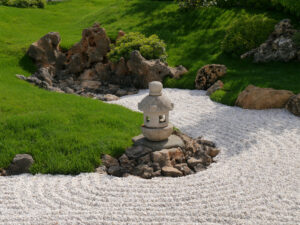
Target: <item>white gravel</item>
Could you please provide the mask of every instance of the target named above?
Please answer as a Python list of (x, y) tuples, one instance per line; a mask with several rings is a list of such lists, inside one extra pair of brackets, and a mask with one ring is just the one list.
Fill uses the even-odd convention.
[[(25, 175), (10, 177), (0, 177), (0, 224), (6, 225), (15, 224), (64, 224), (127, 224), (131, 225), (138, 224), (250, 224), (272, 225), (283, 224), (295, 225), (300, 223), (300, 200), (299, 196), (300, 164), (300, 118), (296, 117), (284, 110), (275, 110), (253, 111), (221, 105), (213, 102), (201, 91), (166, 89), (165, 92), (175, 104), (175, 109), (171, 114), (171, 122), (183, 131), (195, 137), (202, 136), (217, 143), (222, 152), (217, 158), (218, 162), (214, 164), (207, 170), (194, 175), (180, 178), (157, 178), (150, 180), (146, 180), (134, 177), (124, 178), (119, 178), (93, 173), (75, 176)], [(117, 103), (137, 111), (137, 103), (148, 92), (142, 90), (139, 94), (122, 98)]]

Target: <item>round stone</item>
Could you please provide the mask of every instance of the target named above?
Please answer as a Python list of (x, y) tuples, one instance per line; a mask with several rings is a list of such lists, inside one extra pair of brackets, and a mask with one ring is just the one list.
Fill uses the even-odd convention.
[(167, 140), (170, 135), (172, 134), (173, 130), (173, 126), (174, 125), (170, 124), (166, 127), (162, 128), (150, 128), (143, 126), (141, 127), (143, 135), (149, 140), (152, 141), (160, 141)]
[(162, 92), (163, 86), (161, 82), (157, 81), (154, 81), (149, 83), (149, 88), (150, 92), (149, 95), (154, 96), (158, 96), (162, 94)]

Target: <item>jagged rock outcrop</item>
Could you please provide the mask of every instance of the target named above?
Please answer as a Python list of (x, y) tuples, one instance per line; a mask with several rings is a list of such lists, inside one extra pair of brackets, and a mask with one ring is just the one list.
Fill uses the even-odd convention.
[(104, 28), (101, 28), (99, 24), (95, 24), (90, 28), (84, 29), (82, 33), (82, 37), (81, 41), (73, 46), (67, 53), (66, 58), (67, 58), (66, 67), (67, 72), (71, 74), (76, 74), (84, 72), (85, 69), (91, 68), (94, 63), (107, 62), (106, 56), (110, 49), (110, 40), (108, 37)]
[(30, 45), (30, 46), (27, 53), (35, 62), (38, 67), (38, 68), (45, 67), (55, 67), (53, 68), (59, 67), (64, 63), (66, 59), (65, 55), (61, 50), (59, 46), (61, 41), (61, 38), (58, 32), (50, 32), (44, 36), (39, 40)]
[(296, 46), (296, 45), (293, 41), (293, 36), (298, 30), (294, 29), (289, 19), (284, 19), (277, 24), (273, 33), (269, 37), (266, 42), (262, 44), (257, 48), (250, 51), (246, 53), (241, 56), (242, 59), (252, 57), (254, 62), (260, 62), (265, 63), (263, 62), (277, 61), (290, 62), (288, 61), (296, 60), (300, 61), (300, 46)]
[(214, 64), (210, 64), (205, 66), (204, 66), (198, 70), (197, 75), (195, 81), (195, 87), (200, 90), (206, 90), (212, 86), (217, 80), (225, 75), (227, 71), (227, 67), (224, 65)]
[(239, 94), (238, 99), (237, 99), (235, 104), (240, 107), (247, 109), (259, 109), (257, 110), (263, 109), (280, 108), (284, 108), (287, 103), (291, 97), (291, 96), (295, 95), (290, 91), (284, 90), (277, 90), (270, 88), (262, 88), (256, 87), (252, 85), (249, 85), (244, 91)]
[(178, 78), (182, 75), (188, 71), (182, 66), (177, 67), (175, 68), (171, 68), (166, 64), (162, 62), (159, 60), (147, 60), (141, 55), (139, 51), (133, 51), (131, 54), (130, 58), (127, 63), (127, 66), (129, 73), (133, 75), (133, 83), (135, 87), (143, 88), (147, 88), (148, 87), (148, 83), (154, 81), (158, 81), (162, 82), (165, 77), (168, 76), (175, 77), (173, 78)]
[[(162, 81), (167, 76), (178, 78), (188, 71), (182, 66), (172, 68), (159, 60), (147, 60), (137, 51), (132, 52), (129, 60), (121, 59), (116, 63), (108, 61), (107, 54), (110, 50), (110, 40), (106, 33), (105, 29), (101, 28), (99, 24), (95, 24), (91, 27), (83, 30), (81, 40), (67, 51), (62, 51), (59, 45), (61, 41), (59, 33), (55, 32), (48, 33), (39, 40), (31, 45), (28, 51), (28, 55), (36, 62), (38, 69), (32, 76), (26, 77), (18, 75), (17, 77), (32, 83), (42, 88), (52, 91), (69, 93), (70, 94), (76, 94), (101, 100), (113, 100), (125, 95), (137, 93), (137, 88), (147, 88), (150, 81)], [(125, 35), (124, 31), (119, 31), (118, 39)]]

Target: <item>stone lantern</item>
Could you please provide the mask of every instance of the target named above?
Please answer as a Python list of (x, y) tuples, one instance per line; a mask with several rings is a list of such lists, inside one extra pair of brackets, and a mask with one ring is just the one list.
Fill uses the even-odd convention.
[(173, 130), (173, 125), (169, 123), (169, 111), (173, 110), (174, 105), (167, 97), (162, 95), (162, 91), (163, 87), (162, 83), (157, 81), (149, 82), (149, 96), (146, 96), (138, 105), (138, 109), (144, 113), (144, 123), (141, 128), (143, 134), (148, 140), (153, 141), (162, 141), (167, 139), (172, 134)]

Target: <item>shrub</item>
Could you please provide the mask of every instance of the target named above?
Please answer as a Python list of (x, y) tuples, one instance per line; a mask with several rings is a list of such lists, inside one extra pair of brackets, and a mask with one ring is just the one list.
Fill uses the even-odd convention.
[(244, 16), (236, 22), (227, 30), (226, 34), (222, 43), (222, 51), (233, 56), (238, 56), (252, 49), (257, 47), (267, 39), (269, 35), (273, 30), (276, 23), (276, 20), (266, 18), (262, 16), (256, 16), (252, 17)]
[(0, 0), (0, 4), (2, 4), (8, 6), (13, 6), (23, 8), (44, 8), (46, 4), (46, 0)]
[(123, 57), (127, 60), (128, 60), (132, 51), (136, 50), (140, 51), (141, 54), (144, 58), (149, 59), (160, 59), (161, 61), (165, 61), (167, 57), (166, 51), (165, 48), (165, 43), (161, 40), (159, 39), (157, 35), (153, 35), (147, 38), (143, 34), (136, 32), (131, 32), (122, 37), (116, 41), (116, 44), (112, 44), (111, 46), (111, 50), (108, 55), (109, 59), (114, 62), (116, 62), (122, 57)]
[(300, 48), (300, 31), (299, 31), (295, 33), (293, 37), (293, 41), (298, 48)]

